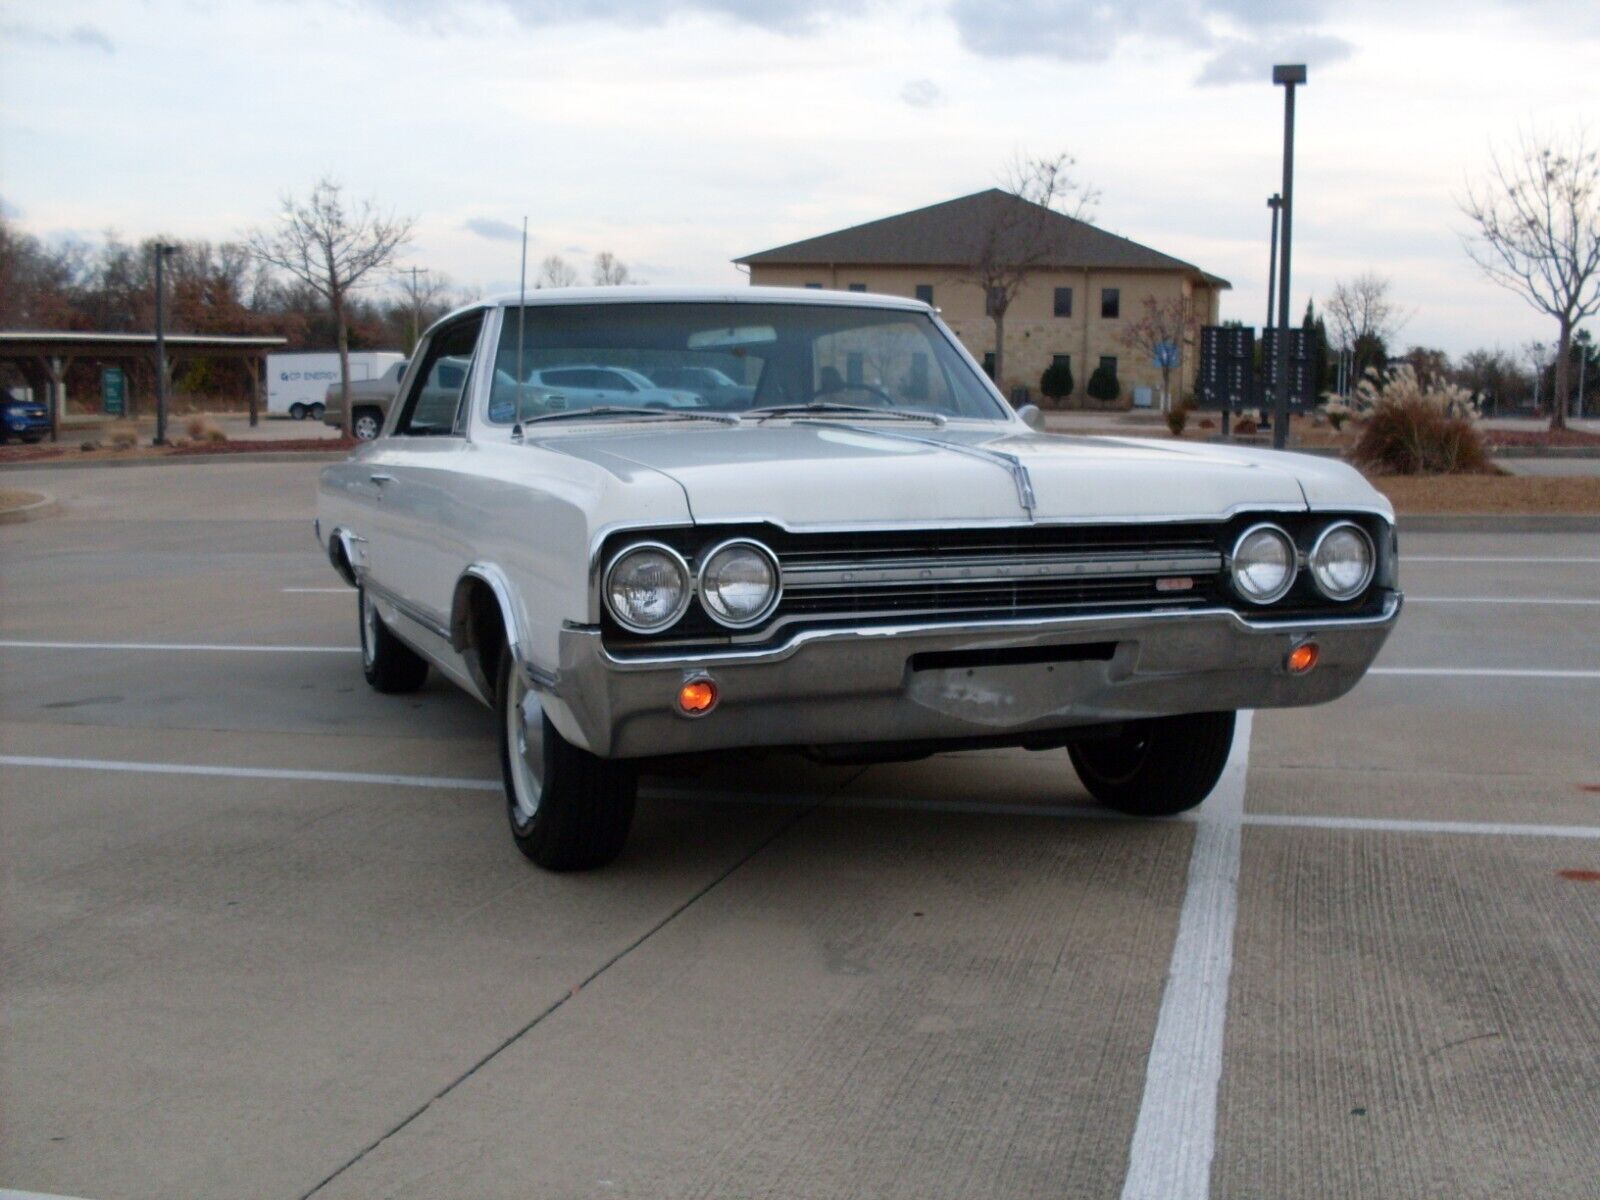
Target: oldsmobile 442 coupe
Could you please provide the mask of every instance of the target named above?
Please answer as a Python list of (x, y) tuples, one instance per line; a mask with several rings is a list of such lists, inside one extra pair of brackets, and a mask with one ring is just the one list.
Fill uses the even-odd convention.
[[(548, 869), (594, 868), (619, 854), (632, 821), (638, 769), (648, 761), (749, 747), (793, 747), (829, 761), (872, 762), (996, 745), (1065, 752), (1083, 784), (1100, 802), (1132, 815), (1165, 816), (1199, 805), (1220, 778), (1239, 709), (1324, 703), (1349, 691), (1370, 665), (1401, 610), (1392, 509), (1353, 469), (1327, 459), (1188, 442), (1054, 436), (1035, 430), (1036, 412), (1014, 412), (931, 308), (903, 298), (803, 290), (562, 289), (469, 306), (438, 322), (419, 345), (380, 436), (322, 474), (317, 529), (335, 570), (357, 590), (365, 678), (381, 693), (416, 690), (433, 668), (497, 712), (506, 806), (516, 846)], [(672, 396), (644, 388), (627, 404), (583, 386), (563, 391), (564, 369), (672, 380)], [(444, 388), (434, 367), (448, 359), (458, 385)], [(695, 379), (718, 379), (714, 398), (694, 393)]]

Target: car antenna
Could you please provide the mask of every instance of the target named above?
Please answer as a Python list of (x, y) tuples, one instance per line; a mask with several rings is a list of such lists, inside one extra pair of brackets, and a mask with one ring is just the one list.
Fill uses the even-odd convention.
[(516, 403), (513, 436), (520, 440), (523, 434), (521, 421), (524, 389), (523, 354), (525, 319), (525, 289), (527, 254), (527, 232), (528, 220), (526, 214), (523, 221), (521, 253), (521, 264), (519, 276), (519, 295), (516, 366), (517, 380)]

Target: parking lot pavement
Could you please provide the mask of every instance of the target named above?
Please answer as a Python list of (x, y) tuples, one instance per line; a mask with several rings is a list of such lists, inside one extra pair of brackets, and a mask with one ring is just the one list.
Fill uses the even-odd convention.
[(1226, 781), (1194, 819), (1150, 824), (1101, 819), (1058, 752), (993, 751), (869, 769), (815, 766), (792, 754), (724, 761), (705, 775), (648, 780), (634, 841), (615, 868), (583, 877), (548, 876), (525, 865), (505, 837), (488, 712), (442, 684), (411, 697), (377, 697), (359, 681), (352, 593), (339, 587), (309, 537), (311, 464), (210, 464), (51, 472), (63, 517), (0, 531), (0, 1098), (0, 1185), (74, 1196), (771, 1196), (1404, 1197), (1592, 1196), (1600, 1168), (1600, 976), (1600, 744), (1600, 552), (1583, 536), (1459, 534), (1404, 539), (1407, 612), (1369, 681), (1329, 707), (1255, 713)]

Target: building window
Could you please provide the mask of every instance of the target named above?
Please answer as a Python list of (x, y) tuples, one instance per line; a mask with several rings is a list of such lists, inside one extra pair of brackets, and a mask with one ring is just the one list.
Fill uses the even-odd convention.
[(821, 290), (824, 285), (820, 282), (808, 282), (804, 284), (805, 289)]
[(991, 351), (984, 353), (982, 361), (982, 365), (984, 372), (993, 380), (995, 371), (995, 353)]
[(1101, 318), (1106, 319), (1118, 319), (1120, 314), (1120, 291), (1116, 288), (1103, 288), (1101, 298)]
[(1114, 356), (1102, 356), (1099, 360), (1099, 367), (1110, 374), (1112, 378), (1117, 378), (1118, 359)]
[(848, 285), (849, 292), (863, 293), (867, 291), (867, 285), (862, 282), (853, 282)]
[(1054, 354), (1052, 357), (1052, 367), (1064, 367), (1070, 370), (1071, 366), (1071, 354)]
[(917, 284), (915, 287), (915, 299), (931, 306), (934, 302), (934, 289), (932, 284)]
[(1054, 292), (1054, 316), (1059, 317), (1070, 317), (1072, 313), (1073, 288), (1069, 287), (1055, 287)]

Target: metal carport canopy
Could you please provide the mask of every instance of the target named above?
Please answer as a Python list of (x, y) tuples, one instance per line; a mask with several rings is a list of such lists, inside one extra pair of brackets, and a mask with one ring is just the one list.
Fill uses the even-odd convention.
[[(76, 357), (107, 358), (155, 357), (157, 342), (155, 334), (81, 331), (0, 331), (0, 361), (33, 361), (42, 366), (50, 382), (49, 408), (51, 413), (52, 441), (57, 439), (64, 400), (64, 378), (69, 364)], [(261, 378), (258, 362), (270, 351), (287, 346), (287, 339), (279, 336), (244, 336), (173, 333), (163, 335), (170, 361), (179, 358), (237, 358), (250, 365), (252, 380), (250, 415), (251, 425), (256, 424)]]

